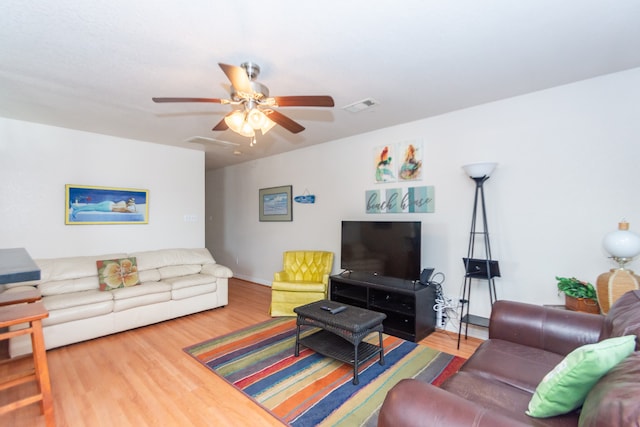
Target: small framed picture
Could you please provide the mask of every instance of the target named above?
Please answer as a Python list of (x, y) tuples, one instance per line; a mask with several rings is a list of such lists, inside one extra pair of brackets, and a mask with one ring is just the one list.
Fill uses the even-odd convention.
[(273, 187), (259, 190), (259, 221), (292, 221), (292, 185), (287, 186)]

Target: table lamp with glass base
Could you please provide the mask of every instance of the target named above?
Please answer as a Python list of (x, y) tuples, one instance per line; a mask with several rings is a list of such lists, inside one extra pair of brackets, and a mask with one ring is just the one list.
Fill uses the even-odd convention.
[(596, 282), (596, 291), (600, 308), (602, 313), (606, 314), (615, 301), (628, 291), (640, 289), (640, 277), (631, 270), (625, 268), (625, 265), (640, 253), (640, 235), (633, 232), (629, 231), (629, 223), (623, 220), (619, 223), (618, 230), (608, 233), (603, 240), (603, 245), (606, 251), (610, 254), (612, 259), (618, 263), (619, 268), (613, 269), (606, 273), (599, 275)]

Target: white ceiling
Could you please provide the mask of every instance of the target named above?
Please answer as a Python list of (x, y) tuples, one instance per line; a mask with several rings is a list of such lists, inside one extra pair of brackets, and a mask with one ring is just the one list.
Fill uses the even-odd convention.
[[(206, 167), (210, 169), (270, 155), (618, 71), (640, 67), (640, 0), (341, 0), (307, 1), (293, 0), (186, 0), (1, 0), (0, 5), (0, 116), (134, 139), (206, 150)], [(210, 130), (232, 107), (215, 104), (154, 104), (150, 97), (228, 97), (228, 82), (217, 63), (237, 64), (253, 60), (263, 68), (258, 80), (269, 87), (272, 96), (297, 95), (333, 95), (337, 106), (333, 109), (289, 107), (278, 110), (307, 128), (295, 136), (279, 126), (258, 139), (258, 146), (249, 149), (247, 138)], [(240, 143), (241, 155), (233, 155), (233, 149), (212, 144), (183, 142), (194, 135)], [(366, 98), (374, 98), (380, 105), (359, 113), (345, 112), (342, 107)]]

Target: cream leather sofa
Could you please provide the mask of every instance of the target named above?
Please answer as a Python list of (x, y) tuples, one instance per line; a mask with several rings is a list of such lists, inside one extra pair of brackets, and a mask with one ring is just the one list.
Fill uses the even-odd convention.
[[(218, 307), (228, 305), (228, 278), (232, 277), (232, 271), (227, 267), (217, 264), (207, 249), (197, 249), (167, 249), (126, 254), (122, 253), (88, 256), (35, 260), (41, 270), (41, 279), (37, 281), (11, 284), (0, 286), (1, 292), (17, 292), (29, 287), (36, 287), (40, 290), (43, 302), (50, 316), (42, 321), (46, 348), (50, 349)], [(140, 285), (100, 291), (96, 261), (120, 258), (136, 257)], [(10, 357), (31, 353), (31, 344), (28, 336), (23, 335), (10, 340), (9, 347)]]

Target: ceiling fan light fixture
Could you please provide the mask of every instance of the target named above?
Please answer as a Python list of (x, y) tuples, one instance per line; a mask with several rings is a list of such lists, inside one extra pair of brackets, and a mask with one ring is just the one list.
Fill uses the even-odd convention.
[(237, 110), (227, 116), (223, 119), (229, 128), (237, 132), (241, 127), (244, 120), (244, 111)]
[[(260, 130), (263, 135), (276, 125), (276, 123), (270, 119), (259, 108), (255, 108), (248, 110), (237, 110), (225, 117), (225, 122), (231, 130), (245, 137), (254, 138), (256, 131)], [(251, 146), (255, 144), (255, 140), (252, 140)]]
[(242, 126), (240, 130), (238, 133), (243, 136), (249, 137), (253, 137), (255, 136), (255, 132), (253, 128), (245, 121)]
[(265, 115), (265, 121), (261, 128), (260, 129), (262, 133), (262, 135), (264, 135), (276, 125), (276, 123), (267, 117)]
[[(217, 98), (170, 97), (152, 97), (153, 102), (161, 103), (172, 102), (201, 102), (231, 105), (234, 109), (215, 125), (211, 130), (216, 131), (224, 131), (228, 129), (242, 136), (254, 138), (258, 130), (264, 135), (277, 124), (295, 135), (305, 129), (302, 125), (281, 113), (271, 109), (271, 107), (334, 107), (334, 101), (332, 97), (327, 95), (295, 96), (281, 96), (270, 98), (268, 87), (256, 81), (261, 68), (253, 62), (246, 62), (238, 66), (221, 63), (218, 64), (231, 83), (229, 95), (231, 99)], [(368, 107), (375, 104), (375, 100), (367, 100)]]
[(231, 114), (227, 115), (224, 120), (228, 127), (235, 132), (243, 136), (248, 137), (253, 137), (255, 134), (254, 130), (251, 125), (247, 121), (247, 113), (240, 110), (236, 110)]
[(253, 129), (261, 129), (264, 125), (267, 119), (267, 118), (263, 112), (257, 108), (248, 111), (247, 120)]

